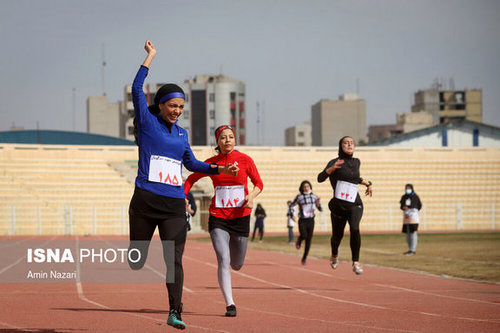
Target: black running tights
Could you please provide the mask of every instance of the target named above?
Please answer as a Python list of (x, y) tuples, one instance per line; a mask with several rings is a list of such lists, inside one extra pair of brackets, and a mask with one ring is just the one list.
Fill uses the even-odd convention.
[[(157, 226), (159, 230), (159, 234), (162, 241), (175, 241), (175, 279), (173, 283), (166, 283), (169, 299), (170, 310), (181, 311), (181, 303), (183, 287), (183, 274), (182, 257), (186, 240), (187, 231), (186, 226), (186, 217), (175, 217), (167, 219), (154, 219), (142, 216), (135, 215), (131, 215), (129, 221), (131, 247), (133, 241), (149, 241), (140, 249), (141, 253), (141, 260), (135, 265), (129, 262), (132, 269), (141, 269), (146, 260), (150, 241)], [(166, 262), (165, 253), (165, 246), (164, 249), (164, 257)]]

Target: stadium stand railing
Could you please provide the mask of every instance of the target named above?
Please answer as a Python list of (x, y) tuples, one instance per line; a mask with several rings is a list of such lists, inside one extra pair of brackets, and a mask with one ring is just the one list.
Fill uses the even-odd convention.
[[(1, 144), (0, 149), (0, 235), (43, 234), (128, 234), (128, 205), (134, 189), (133, 181), (137, 170), (137, 148), (121, 146), (70, 146)], [(494, 230), (498, 228), (500, 209), (500, 199), (496, 191), (500, 186), (500, 148), (414, 148), (358, 147), (355, 154), (361, 161), (361, 176), (373, 182), (374, 197), (364, 197), (364, 186), (360, 189), (365, 207), (361, 227), (362, 231), (387, 232), (400, 230), (402, 217), (398, 204), (406, 183), (413, 183), (423, 203), (423, 208), (420, 214), (421, 230), (439, 231), (473, 230)], [(264, 192), (254, 201), (261, 203), (267, 214), (265, 229), (271, 232), (286, 232), (286, 201), (294, 199), (301, 181), (307, 179), (313, 184), (313, 191), (321, 198), (323, 212), (317, 214), (315, 231), (331, 231), (328, 203), (333, 194), (328, 180), (320, 185), (316, 181), (317, 175), (337, 153), (337, 147), (263, 147), (243, 146), (238, 149), (251, 156), (256, 163), (264, 183)], [(201, 231), (201, 225), (206, 225), (206, 202), (214, 193), (208, 176), (199, 181), (193, 189), (198, 200), (206, 201), (193, 221), (196, 230)], [(206, 159), (214, 153), (213, 148), (196, 146), (193, 150), (198, 159)]]

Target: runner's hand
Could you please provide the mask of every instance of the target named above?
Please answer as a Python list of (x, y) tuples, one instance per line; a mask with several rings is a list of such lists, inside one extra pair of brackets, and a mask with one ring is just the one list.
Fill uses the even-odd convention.
[(372, 195), (372, 186), (368, 186), (366, 189), (365, 194), (366, 195), (371, 197)]
[(220, 173), (222, 173), (230, 175), (235, 176), (238, 174), (239, 169), (240, 168), (235, 165), (231, 164), (228, 164), (221, 168), (220, 169)]
[(147, 40), (144, 47), (148, 55), (155, 56), (157, 51), (156, 50), (153, 44), (150, 40)]
[(248, 208), (252, 209), (253, 207), (253, 196), (249, 195), (247, 195), (245, 199), (245, 203), (244, 208)]
[(339, 159), (330, 167), (325, 170), (328, 175), (329, 175), (337, 169), (340, 169), (342, 164), (344, 163), (344, 160)]

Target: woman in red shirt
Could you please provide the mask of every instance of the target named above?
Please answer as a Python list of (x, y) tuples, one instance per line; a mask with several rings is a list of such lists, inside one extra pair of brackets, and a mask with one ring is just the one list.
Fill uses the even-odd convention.
[[(238, 271), (243, 266), (246, 252), (250, 221), (254, 199), (263, 190), (263, 184), (257, 169), (252, 159), (247, 155), (235, 150), (235, 130), (230, 126), (225, 125), (217, 128), (215, 134), (217, 145), (218, 155), (209, 158), (206, 162), (221, 165), (233, 165), (238, 167), (239, 171), (236, 177), (223, 174), (211, 175), (196, 173), (191, 174), (186, 181), (184, 188), (186, 194), (195, 182), (204, 176), (210, 176), (214, 186), (215, 192), (209, 208), (209, 231), (218, 261), (218, 281), (226, 302), (226, 316), (231, 317), (236, 316), (236, 309), (232, 295), (231, 278), (229, 266)], [(254, 185), (252, 191), (248, 191), (247, 182), (248, 176)]]

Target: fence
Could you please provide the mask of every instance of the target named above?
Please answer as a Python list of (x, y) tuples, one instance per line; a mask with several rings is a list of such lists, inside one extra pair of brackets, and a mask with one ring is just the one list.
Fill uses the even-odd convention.
[[(97, 204), (80, 207), (72, 205), (62, 205), (54, 207), (39, 206), (0, 205), (0, 235), (88, 235), (105, 234), (124, 235), (128, 234), (128, 206), (123, 204), (112, 205), (104, 207)], [(438, 204), (425, 204), (420, 213), (420, 230), (446, 230), (450, 231), (473, 230), (496, 230), (498, 216), (495, 202), (487, 202), (481, 205), (472, 205), (465, 202), (456, 202), (448, 205)], [(361, 225), (362, 231), (374, 231), (387, 232), (400, 230), (402, 221), (402, 214), (398, 206), (386, 204), (386, 208), (366, 207)], [(282, 212), (268, 212), (268, 218), (266, 224), (266, 231), (286, 231), (285, 219)], [(327, 210), (316, 214), (316, 231), (331, 231), (329, 211)], [(200, 217), (207, 216), (206, 211), (200, 209), (191, 221), (193, 232), (202, 232)]]

